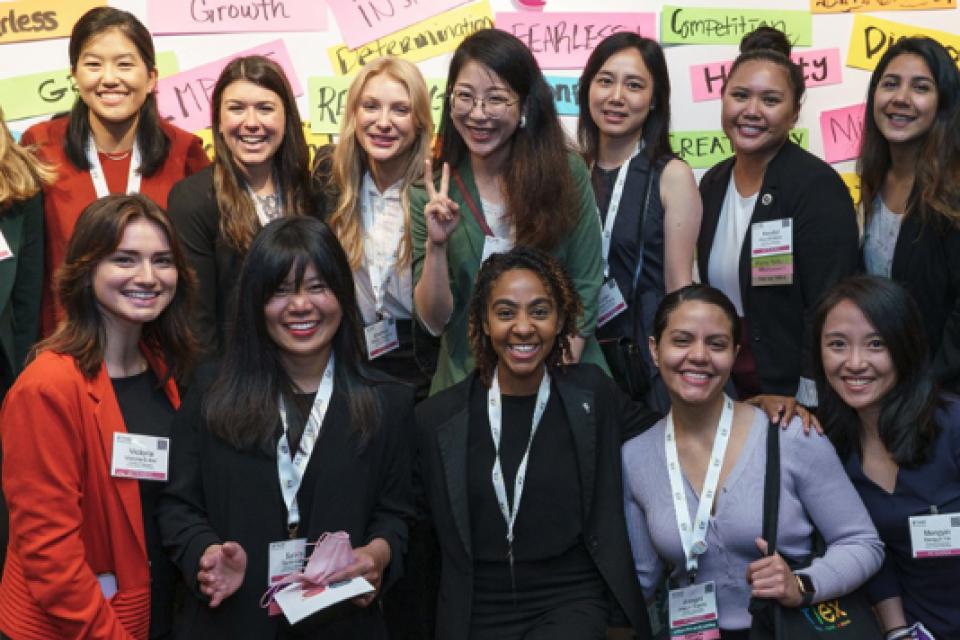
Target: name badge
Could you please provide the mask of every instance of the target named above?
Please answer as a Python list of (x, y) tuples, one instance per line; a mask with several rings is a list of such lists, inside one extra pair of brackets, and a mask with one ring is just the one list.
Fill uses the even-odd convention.
[(504, 253), (509, 251), (513, 248), (513, 244), (511, 240), (507, 238), (502, 238), (491, 236), (485, 236), (484, 246), (482, 251), (481, 264), (491, 255), (498, 253)]
[(368, 358), (372, 360), (399, 347), (399, 342), (397, 332), (395, 319), (388, 317), (364, 328)]
[(169, 438), (127, 433), (113, 433), (113, 449), (111, 463), (111, 476), (121, 478), (128, 478), (140, 480), (168, 481)]
[(766, 222), (751, 224), (751, 273), (753, 286), (789, 285), (793, 283), (794, 270), (792, 244), (792, 218), (785, 218)]
[(615, 280), (611, 278), (601, 286), (598, 298), (598, 314), (597, 327), (602, 326), (621, 313), (628, 307)]
[(1, 231), (0, 233), (0, 261), (13, 258), (14, 255), (10, 247)]
[(692, 585), (679, 589), (670, 589), (668, 598), (670, 638), (684, 640), (720, 640), (720, 634), (714, 581)]
[(954, 556), (960, 556), (960, 513), (947, 514), (927, 515), (909, 517), (909, 525), (913, 554), (913, 558), (930, 558)]
[(306, 538), (295, 539), (273, 542), (269, 543), (268, 566), (268, 587), (279, 581), (288, 574), (303, 570), (306, 559)]

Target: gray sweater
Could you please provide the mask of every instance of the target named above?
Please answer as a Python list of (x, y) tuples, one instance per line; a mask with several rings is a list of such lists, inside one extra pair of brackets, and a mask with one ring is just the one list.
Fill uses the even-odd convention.
[[(778, 529), (778, 551), (788, 557), (803, 558), (810, 553), (813, 531), (818, 529), (828, 546), (825, 554), (802, 572), (812, 577), (818, 602), (855, 590), (880, 568), (884, 555), (883, 546), (867, 512), (827, 438), (816, 435), (804, 436), (798, 418), (781, 435), (781, 486)], [(719, 490), (706, 539), (708, 550), (700, 558), (696, 582), (716, 582), (720, 628), (732, 630), (749, 628), (751, 621), (747, 608), (751, 590), (746, 581), (747, 565), (761, 557), (754, 540), (761, 536), (763, 492), (766, 458), (767, 417), (758, 408), (748, 437), (734, 467)], [(685, 563), (677, 527), (666, 463), (664, 439), (665, 419), (624, 445), (622, 452), (623, 460), (625, 509), (636, 571), (647, 598), (662, 580), (665, 564), (676, 568), (672, 577), (685, 584)], [(684, 477), (691, 522), (695, 516), (700, 499)]]

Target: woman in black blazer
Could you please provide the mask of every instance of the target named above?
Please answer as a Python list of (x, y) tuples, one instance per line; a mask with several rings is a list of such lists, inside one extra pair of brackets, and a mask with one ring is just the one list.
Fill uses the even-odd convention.
[[(562, 365), (582, 304), (567, 275), (555, 260), (533, 249), (521, 247), (490, 257), (481, 268), (469, 308), (469, 340), (478, 367), (467, 379), (425, 401), (417, 408), (418, 438), (426, 498), (441, 545), (442, 571), (437, 617), (437, 639), (508, 640), (515, 639), (587, 640), (604, 638), (608, 625), (632, 627), (640, 639), (650, 635), (644, 600), (633, 571), (623, 512), (620, 445), (625, 433), (638, 433), (658, 419), (642, 405), (631, 403), (596, 365)], [(493, 446), (501, 434), (502, 446)]]
[[(338, 241), (326, 225), (310, 217), (291, 217), (269, 223), (253, 242), (237, 281), (246, 295), (238, 299), (235, 326), (229, 333), (221, 368), (199, 376), (174, 426), (170, 484), (157, 511), (164, 543), (192, 590), (181, 625), (183, 638), (265, 639), (310, 637), (379, 639), (387, 636), (376, 597), (398, 576), (408, 531), (404, 520), (412, 515), (411, 465), (413, 390), (362, 369), (361, 328), (349, 265)], [(378, 589), (373, 594), (333, 606), (291, 627), (281, 616), (270, 617), (260, 601), (271, 579), (302, 567), (288, 565), (282, 572), (270, 566), (270, 545), (301, 539), (314, 543), (323, 533), (343, 530), (349, 533), (356, 561), (339, 574), (342, 578), (362, 576)]]
[(722, 124), (736, 155), (714, 166), (699, 183), (704, 207), (698, 243), (698, 268), (702, 281), (723, 291), (734, 303), (743, 318), (743, 342), (731, 377), (741, 400), (761, 394), (784, 397), (778, 400), (792, 407), (795, 398), (806, 405), (817, 405), (810, 358), (810, 331), (812, 312), (820, 296), (842, 277), (857, 270), (858, 229), (852, 199), (838, 174), (828, 165), (789, 140), (789, 131), (796, 123), (805, 86), (802, 72), (790, 58), (790, 44), (782, 32), (764, 26), (745, 36), (724, 88), (722, 99)]
[(863, 255), (867, 273), (894, 279), (910, 292), (918, 304), (932, 356), (935, 375), (944, 389), (960, 393), (960, 184), (956, 178), (960, 173), (960, 72), (945, 47), (928, 37), (903, 38), (884, 53), (871, 77), (867, 96), (861, 156), (858, 161), (865, 229)]
[(282, 216), (316, 214), (310, 183), (308, 151), (295, 97), (282, 68), (264, 56), (248, 56), (232, 60), (220, 74), (212, 94), (212, 126), (215, 157), (211, 166), (176, 183), (169, 194), (168, 211), (198, 279), (198, 295), (191, 327), (202, 350), (209, 356), (222, 353), (225, 330), (231, 319), (228, 312), (240, 265), (256, 233), (271, 220)]

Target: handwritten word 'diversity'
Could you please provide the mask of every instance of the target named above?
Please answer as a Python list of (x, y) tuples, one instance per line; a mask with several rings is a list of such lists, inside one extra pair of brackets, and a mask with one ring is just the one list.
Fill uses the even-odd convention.
[(768, 26), (784, 31), (794, 45), (809, 46), (812, 40), (812, 19), (810, 13), (801, 11), (712, 8), (687, 8), (671, 6), (664, 6), (661, 15), (661, 41), (666, 44), (738, 44), (743, 36), (761, 26)]
[[(807, 88), (825, 85), (838, 84), (842, 81), (839, 49), (829, 49), (805, 51), (792, 54), (791, 58), (801, 68)], [(721, 98), (721, 90), (727, 79), (733, 61), (720, 62), (692, 65), (690, 71), (694, 102)]]
[(887, 49), (903, 38), (915, 36), (927, 36), (939, 42), (947, 51), (953, 60), (960, 66), (960, 35), (932, 29), (880, 19), (864, 14), (856, 14), (854, 18), (849, 44), (846, 65), (871, 71), (875, 68), (880, 58)]
[(857, 11), (884, 11), (907, 10), (930, 10), (949, 9), (957, 7), (956, 0), (811, 0), (810, 7), (812, 13), (839, 13)]
[(353, 49), (345, 45), (336, 45), (327, 49), (334, 71), (341, 75), (351, 74), (372, 59), (388, 55), (395, 55), (415, 62), (427, 59), (454, 50), (464, 38), (479, 30), (493, 27), (494, 23), (489, 3), (485, 1), (459, 8), (417, 23), (387, 36)]
[(326, 29), (326, 11), (324, 3), (308, 0), (148, 0), (148, 18), (151, 31), (157, 34), (216, 33), (271, 31), (298, 31), (321, 30)]
[(97, 0), (47, 0), (43, 2), (36, 0), (25, 0), (17, 2), (0, 2), (0, 44), (54, 38), (68, 36), (74, 23), (81, 15), (92, 7), (105, 4), (105, 2)]
[(655, 38), (655, 13), (535, 13), (525, 12), (497, 12), (495, 19), (497, 28), (510, 32), (522, 41), (529, 48), (542, 68), (567, 69), (577, 69), (584, 65), (591, 51), (606, 37), (620, 31), (632, 31), (651, 38)]

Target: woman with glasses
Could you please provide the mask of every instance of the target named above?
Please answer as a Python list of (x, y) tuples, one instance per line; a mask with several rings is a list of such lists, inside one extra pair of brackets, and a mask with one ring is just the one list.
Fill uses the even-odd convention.
[(439, 182), (435, 182), (429, 163), (425, 188), (411, 190), (411, 231), (413, 240), (414, 300), (418, 319), (433, 334), (442, 336), (436, 374), (430, 391), (434, 393), (464, 379), (474, 367), (467, 338), (467, 307), (481, 262), (491, 254), (503, 252), (515, 245), (531, 246), (552, 253), (569, 272), (586, 309), (576, 322), (576, 335), (570, 336), (571, 358), (603, 365), (603, 357), (593, 336), (597, 313), (597, 300), (602, 278), (599, 223), (588, 172), (582, 160), (567, 148), (549, 88), (529, 49), (513, 36), (494, 29), (476, 32), (461, 43), (452, 58), (439, 134), (441, 142), (436, 162), (443, 166)]

